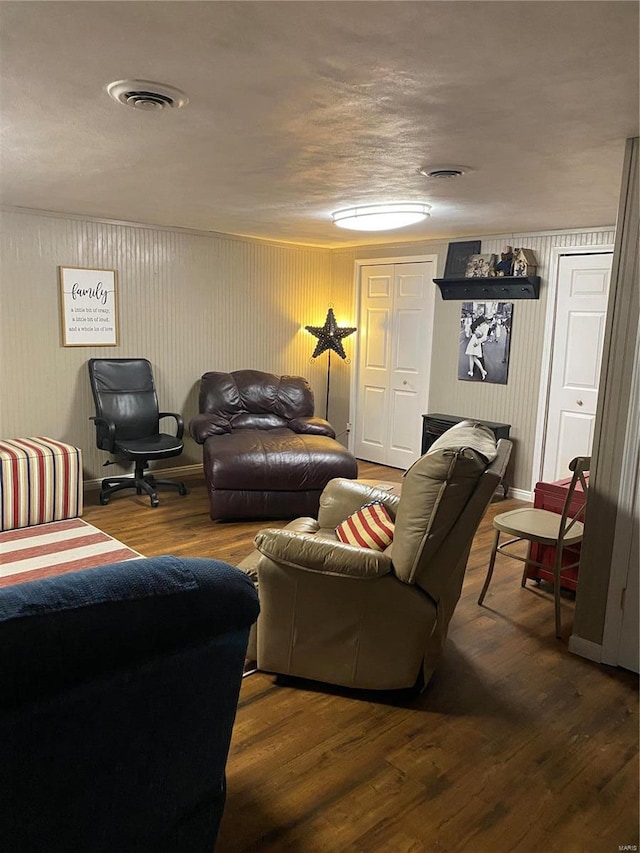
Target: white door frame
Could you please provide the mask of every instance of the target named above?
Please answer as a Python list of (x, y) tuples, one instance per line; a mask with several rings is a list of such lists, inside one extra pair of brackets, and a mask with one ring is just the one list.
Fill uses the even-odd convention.
[[(433, 262), (436, 275), (437, 275), (438, 254), (422, 254), (417, 255), (390, 257), (383, 257), (363, 259), (356, 259), (354, 269), (354, 303), (356, 310), (356, 321), (359, 325), (360, 317), (361, 275), (361, 267), (377, 265), (410, 263)], [(359, 347), (356, 347), (350, 380), (349, 423), (354, 424), (357, 416), (357, 378), (359, 374)], [(354, 433), (350, 427), (348, 438), (348, 448), (352, 453), (354, 449)], [(433, 283), (432, 300), (432, 315), (435, 316), (435, 297), (436, 285)], [(427, 378), (425, 406), (428, 404), (430, 385), (430, 373)]]
[(544, 326), (546, 333), (543, 350), (538, 402), (532, 471), (531, 493), (533, 497), (536, 483), (541, 480), (548, 414), (553, 352), (552, 352), (555, 333), (557, 298), (560, 264), (563, 256), (594, 254), (613, 253), (614, 248), (613, 244), (598, 244), (586, 246), (565, 246), (552, 248), (547, 288), (547, 302)]
[[(617, 666), (619, 662), (619, 653), (624, 612), (622, 605), (622, 595), (628, 583), (628, 574), (632, 571), (638, 572), (638, 563), (633, 564), (632, 546), (633, 526), (637, 521), (637, 500), (636, 489), (640, 487), (635, 478), (639, 469), (640, 446), (640, 327), (636, 335), (635, 354), (631, 388), (631, 402), (628, 413), (626, 435), (621, 468), (622, 472), (627, 472), (623, 476), (618, 499), (618, 507), (613, 548), (601, 653), (601, 662)], [(625, 607), (633, 607), (635, 602), (627, 601)]]

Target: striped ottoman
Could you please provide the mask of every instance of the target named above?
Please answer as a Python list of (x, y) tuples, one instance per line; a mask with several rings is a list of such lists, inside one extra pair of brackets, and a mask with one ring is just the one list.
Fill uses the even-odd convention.
[(75, 517), (82, 515), (83, 501), (82, 456), (79, 448), (46, 437), (0, 440), (0, 531), (15, 529)]

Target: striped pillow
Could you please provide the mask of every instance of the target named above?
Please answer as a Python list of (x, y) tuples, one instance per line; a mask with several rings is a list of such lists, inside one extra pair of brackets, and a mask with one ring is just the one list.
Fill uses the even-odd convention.
[(365, 506), (350, 516), (336, 528), (336, 534), (343, 543), (379, 551), (383, 551), (392, 542), (394, 533), (394, 525), (387, 509), (381, 502), (374, 502)]

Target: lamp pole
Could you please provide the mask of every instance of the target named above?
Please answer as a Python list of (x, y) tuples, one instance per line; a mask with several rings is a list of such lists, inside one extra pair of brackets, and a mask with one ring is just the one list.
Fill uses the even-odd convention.
[(329, 348), (328, 353), (328, 361), (327, 376), (326, 391), (325, 414), (325, 418), (328, 422), (328, 408), (329, 404), (330, 382), (331, 356), (331, 351)]
[(328, 421), (328, 412), (330, 385), (331, 350), (335, 351), (342, 359), (346, 361), (346, 354), (341, 340), (357, 331), (355, 327), (339, 327), (336, 322), (333, 309), (330, 305), (323, 327), (306, 325), (305, 329), (317, 338), (317, 343), (311, 358), (315, 360), (323, 351), (328, 350), (327, 382), (326, 387), (325, 417)]

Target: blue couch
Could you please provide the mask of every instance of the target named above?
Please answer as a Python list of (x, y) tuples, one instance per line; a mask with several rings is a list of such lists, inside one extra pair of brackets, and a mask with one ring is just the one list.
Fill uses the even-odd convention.
[(236, 710), (249, 631), (260, 610), (254, 585), (243, 573), (224, 563), (208, 559), (182, 559), (170, 556), (136, 560), (0, 589), (0, 847), (23, 853), (213, 853), (225, 799), (225, 767)]

